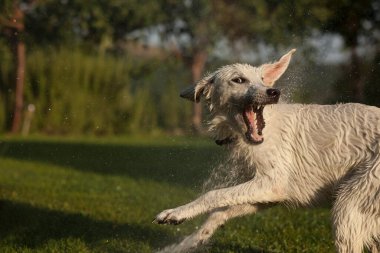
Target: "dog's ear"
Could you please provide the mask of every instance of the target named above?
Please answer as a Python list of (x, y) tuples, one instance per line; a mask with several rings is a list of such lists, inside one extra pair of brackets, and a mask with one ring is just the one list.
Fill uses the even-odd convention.
[(270, 64), (266, 64), (262, 65), (262, 72), (261, 77), (265, 85), (269, 86), (273, 86), (274, 82), (279, 79), (286, 70), (288, 66), (291, 59), (292, 55), (296, 50), (297, 49), (293, 49), (279, 59), (277, 62)]
[(209, 93), (210, 89), (210, 85), (212, 84), (214, 80), (214, 76), (213, 74), (209, 74), (203, 78), (194, 85), (186, 88), (180, 93), (180, 97), (188, 99), (194, 102), (199, 102), (202, 94), (206, 94)]

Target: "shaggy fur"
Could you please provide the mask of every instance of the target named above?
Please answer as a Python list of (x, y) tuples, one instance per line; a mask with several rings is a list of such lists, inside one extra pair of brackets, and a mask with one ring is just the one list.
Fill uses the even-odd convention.
[[(185, 205), (164, 211), (157, 215), (155, 221), (159, 223), (176, 224), (201, 214), (212, 212), (201, 228), (178, 244), (167, 247), (162, 252), (189, 252), (206, 242), (210, 238), (217, 228), (232, 218), (253, 213), (278, 203), (293, 206), (314, 206), (327, 200), (333, 202), (332, 219), (336, 248), (339, 253), (360, 253), (366, 247), (375, 252), (379, 252), (380, 226), (380, 108), (358, 104), (319, 105), (275, 104), (279, 98), (274, 99), (273, 91), (267, 92), (286, 69), (294, 51), (291, 51), (277, 62), (256, 67), (244, 64), (236, 64), (223, 67), (201, 80), (193, 90), (188, 89), (181, 95), (196, 102), (202, 95), (208, 104), (212, 115), (210, 130), (216, 140), (232, 139), (231, 143), (226, 145), (230, 152), (229, 158), (231, 178), (225, 183), (227, 187), (209, 191), (195, 200)], [(260, 135), (259, 112), (249, 111), (247, 115), (255, 115), (257, 123), (244, 121), (244, 113), (252, 105), (266, 105), (264, 111), (265, 127)], [(249, 130), (250, 123), (255, 130)]]

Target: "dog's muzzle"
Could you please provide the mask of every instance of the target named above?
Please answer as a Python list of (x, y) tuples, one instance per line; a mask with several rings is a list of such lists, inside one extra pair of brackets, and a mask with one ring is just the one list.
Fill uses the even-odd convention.
[(247, 97), (246, 102), (247, 102), (242, 113), (243, 119), (247, 129), (245, 136), (248, 142), (254, 144), (261, 144), (264, 140), (263, 134), (263, 130), (265, 126), (265, 120), (264, 122), (263, 112), (265, 105), (270, 104), (274, 104), (278, 102), (281, 92), (277, 89), (266, 89), (266, 96), (252, 96), (250, 93)]

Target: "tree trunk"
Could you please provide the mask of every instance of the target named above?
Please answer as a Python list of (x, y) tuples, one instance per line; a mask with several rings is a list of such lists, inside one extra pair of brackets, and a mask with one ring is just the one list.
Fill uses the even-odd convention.
[(349, 88), (350, 86), (352, 93), (353, 91), (352, 97), (355, 102), (363, 102), (365, 98), (365, 82), (364, 77), (361, 72), (361, 65), (360, 58), (357, 52), (359, 42), (358, 40), (359, 36), (360, 24), (361, 24), (359, 14), (352, 10), (349, 10), (345, 16), (345, 21), (342, 27), (343, 31), (343, 35), (345, 40), (346, 45), (350, 50), (350, 63), (349, 63), (347, 76), (348, 76), (347, 84)]
[(354, 99), (357, 102), (363, 102), (365, 98), (365, 83), (362, 77), (360, 69), (360, 60), (358, 55), (357, 54), (357, 48), (358, 47), (355, 46), (351, 47), (351, 55), (350, 70), (349, 74), (350, 78), (351, 85), (352, 84)]
[(15, 103), (14, 113), (13, 117), (12, 126), (12, 133), (18, 133), (20, 129), (22, 117), (23, 105), (23, 95), (25, 75), (25, 43), (21, 41), (17, 42), (15, 57), (17, 60), (16, 59), (17, 68), (16, 72)]
[(15, 74), (15, 100), (13, 117), (11, 129), (11, 133), (18, 133), (20, 129), (22, 118), (23, 104), (23, 100), (25, 73), (25, 45), (23, 37), (24, 29), (24, 14), (19, 5), (18, 1), (14, 1), (14, 14), (11, 22), (15, 23), (11, 29), (10, 40), (12, 51), (13, 56), (16, 67)]
[[(201, 79), (205, 64), (207, 60), (208, 54), (204, 51), (196, 51), (192, 59), (192, 67), (191, 65), (192, 71), (192, 79), (194, 84)], [(202, 107), (201, 103), (194, 103), (192, 122), (194, 131), (200, 134), (203, 130), (202, 125)]]

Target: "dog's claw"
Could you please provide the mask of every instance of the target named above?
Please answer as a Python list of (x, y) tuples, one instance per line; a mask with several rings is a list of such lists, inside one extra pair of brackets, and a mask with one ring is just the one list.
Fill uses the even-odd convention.
[(166, 210), (157, 215), (155, 219), (154, 218), (153, 223), (162, 224), (178, 225), (182, 223), (187, 219), (185, 218), (179, 218), (173, 213), (175, 213), (173, 209), (168, 209), (170, 210)]
[(178, 220), (169, 220), (169, 223), (168, 224), (174, 225), (178, 225), (184, 222), (186, 219), (182, 219)]
[(155, 218), (152, 222), (154, 224), (166, 224), (166, 220), (162, 220), (162, 219)]

